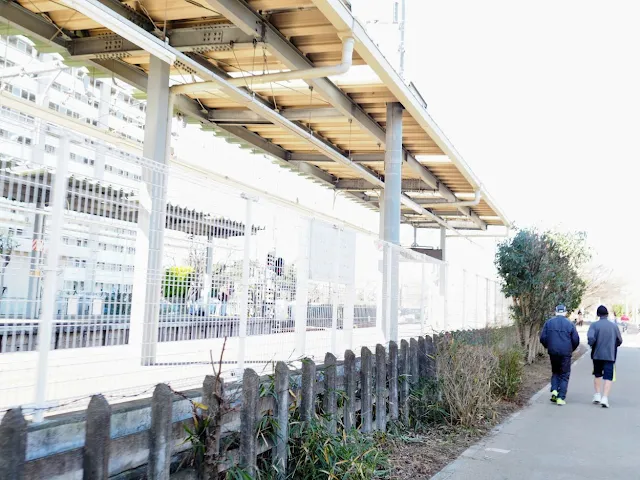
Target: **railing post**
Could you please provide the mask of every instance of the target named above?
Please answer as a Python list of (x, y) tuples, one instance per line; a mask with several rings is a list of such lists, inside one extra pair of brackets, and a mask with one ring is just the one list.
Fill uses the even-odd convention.
[(418, 349), (418, 343), (415, 338), (411, 338), (409, 342), (409, 364), (408, 369), (410, 376), (410, 381), (412, 385), (417, 384), (419, 379), (419, 372)]
[(203, 403), (207, 408), (207, 414), (210, 418), (210, 422), (207, 428), (207, 434), (205, 450), (204, 472), (205, 478), (216, 478), (218, 465), (217, 460), (220, 453), (220, 445), (222, 426), (221, 418), (222, 420), (224, 397), (224, 380), (218, 376), (214, 375), (207, 375), (204, 380), (203, 385)]
[(245, 212), (244, 245), (244, 250), (240, 297), (239, 306), (239, 320), (238, 357), (237, 361), (238, 369), (244, 370), (246, 355), (246, 344), (248, 317), (248, 297), (251, 253), (252, 219), (252, 206), (253, 200), (245, 196), (246, 208)]
[(83, 480), (107, 480), (109, 477), (108, 465), (109, 461), (110, 437), (111, 408), (104, 397), (100, 394), (92, 397), (87, 410), (86, 423), (85, 442), (83, 456)]
[(314, 416), (315, 394), (316, 368), (314, 361), (308, 358), (302, 359), (302, 379), (300, 416), (302, 421), (307, 423), (313, 420)]
[(64, 211), (66, 203), (68, 182), (67, 173), (69, 146), (69, 138), (64, 134), (60, 139), (60, 145), (57, 158), (53, 190), (51, 194), (51, 210), (49, 243), (46, 261), (46, 267), (42, 303), (42, 314), (40, 318), (38, 336), (38, 359), (35, 392), (35, 402), (36, 410), (34, 416), (34, 422), (42, 422), (44, 415), (44, 408), (46, 400), (49, 357), (53, 328), (56, 318), (56, 297), (60, 251), (64, 221)]
[(337, 430), (337, 379), (336, 358), (332, 353), (328, 352), (325, 356), (324, 367), (325, 368), (324, 373), (324, 413), (328, 418), (328, 428), (330, 433), (335, 434)]
[(391, 420), (394, 421), (398, 420), (399, 415), (398, 396), (398, 347), (397, 343), (392, 341), (389, 345), (389, 361), (388, 365), (389, 369), (388, 373), (389, 403), (389, 415)]
[(427, 348), (426, 337), (422, 336), (418, 338), (417, 348), (418, 362), (418, 377), (422, 380), (426, 379), (428, 375), (428, 365)]
[(376, 383), (375, 387), (376, 393), (376, 429), (383, 432), (386, 431), (386, 393), (387, 389), (386, 354), (385, 347), (379, 343), (376, 347)]
[(288, 461), (288, 449), (287, 449), (289, 434), (288, 428), (289, 424), (289, 370), (287, 365), (281, 361), (276, 364), (275, 374), (276, 412), (277, 425), (276, 448), (276, 467), (279, 480), (285, 480)]
[(409, 415), (408, 404), (410, 381), (409, 374), (410, 376), (409, 359), (409, 344), (404, 338), (401, 342), (400, 355), (398, 363), (399, 371), (399, 385), (400, 389), (399, 394), (399, 405), (401, 408), (402, 416), (402, 420), (405, 425), (408, 425), (409, 421)]
[(355, 394), (356, 390), (355, 354), (350, 350), (346, 350), (344, 358), (344, 375), (345, 397), (346, 395), (344, 410), (344, 428), (347, 432), (356, 426), (355, 416), (356, 414), (356, 407), (355, 409), (356, 398)]
[(307, 217), (301, 219), (298, 237), (298, 258), (296, 262), (296, 289), (295, 324), (296, 350), (298, 358), (306, 354), (306, 335), (308, 311), (308, 295), (310, 251), (310, 221)]
[(426, 324), (426, 320), (425, 313), (426, 315), (425, 295), (425, 291), (428, 291), (426, 284), (426, 266), (425, 262), (422, 262), (421, 267), (421, 276), (420, 299), (420, 333), (422, 337), (425, 333)]
[(364, 433), (370, 433), (372, 430), (372, 378), (373, 372), (372, 359), (372, 355), (370, 351), (367, 347), (362, 347), (361, 354), (361, 431)]
[(172, 439), (171, 437), (172, 417), (173, 393), (169, 386), (165, 384), (158, 384), (155, 388), (152, 398), (151, 407), (151, 424), (149, 432), (149, 459), (147, 467), (147, 480), (168, 480), (170, 472)]
[(246, 469), (248, 474), (253, 478), (256, 473), (257, 465), (257, 449), (256, 426), (258, 410), (259, 386), (259, 377), (256, 372), (251, 369), (244, 370), (242, 390), (243, 401), (241, 411), (240, 451), (239, 452), (239, 463), (242, 468)]
[(26, 459), (27, 431), (27, 423), (23, 416), (20, 408), (10, 410), (5, 414), (0, 423), (0, 478), (8, 480), (22, 480), (24, 477), (24, 466)]

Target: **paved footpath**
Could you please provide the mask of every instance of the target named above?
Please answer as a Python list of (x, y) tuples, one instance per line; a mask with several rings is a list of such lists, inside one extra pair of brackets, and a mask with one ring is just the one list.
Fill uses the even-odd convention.
[(566, 406), (558, 406), (550, 402), (547, 390), (533, 398), (532, 404), (514, 415), (483, 440), (466, 451), (455, 461), (435, 476), (431, 480), (581, 480), (640, 479), (640, 337), (634, 334), (624, 336), (624, 346), (619, 350), (616, 381), (613, 385), (610, 397), (611, 408), (607, 409), (592, 404), (593, 386), (591, 371), (591, 361), (588, 354), (580, 358), (573, 366)]

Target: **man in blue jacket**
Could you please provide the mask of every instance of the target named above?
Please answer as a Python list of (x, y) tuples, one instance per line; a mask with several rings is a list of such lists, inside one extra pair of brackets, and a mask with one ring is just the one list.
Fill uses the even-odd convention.
[(540, 336), (540, 340), (542, 344), (548, 351), (550, 357), (552, 373), (551, 384), (551, 401), (559, 405), (565, 405), (567, 391), (571, 368), (572, 353), (576, 350), (579, 345), (580, 341), (575, 325), (566, 318), (567, 314), (567, 308), (563, 305), (556, 306), (556, 315), (545, 323)]

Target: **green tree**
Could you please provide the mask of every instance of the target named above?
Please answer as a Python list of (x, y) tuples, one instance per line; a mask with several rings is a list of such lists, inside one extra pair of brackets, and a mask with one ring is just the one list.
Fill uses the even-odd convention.
[(188, 292), (189, 287), (191, 284), (194, 268), (187, 266), (174, 266), (166, 269), (163, 281), (163, 294), (166, 299), (171, 300), (185, 300)]
[(626, 314), (624, 306), (621, 304), (614, 304), (612, 307), (613, 312), (617, 318), (620, 318), (625, 312)]
[(512, 312), (518, 331), (521, 343), (527, 353), (526, 360), (531, 363), (540, 349), (538, 338), (542, 325), (553, 314), (555, 306), (561, 303), (566, 305), (570, 312), (578, 308), (587, 285), (580, 274), (583, 265), (589, 258), (585, 235), (580, 233), (570, 234), (563, 234), (555, 232), (539, 232), (533, 229), (519, 230), (513, 239), (505, 241), (499, 245), (495, 262), (502, 284), (503, 293), (513, 300)]

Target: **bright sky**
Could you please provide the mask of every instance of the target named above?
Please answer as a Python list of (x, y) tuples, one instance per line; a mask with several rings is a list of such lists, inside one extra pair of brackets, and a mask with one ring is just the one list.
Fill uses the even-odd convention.
[[(626, 275), (633, 275), (640, 265), (634, 234), (632, 206), (637, 204), (640, 146), (637, 140), (640, 127), (640, 68), (637, 60), (640, 36), (637, 26), (640, 4), (633, 1), (600, 2), (577, 0), (527, 2), (454, 0), (407, 0), (406, 77), (417, 85), (428, 104), (428, 110), (510, 218), (521, 226), (533, 225), (585, 230), (600, 259)], [(354, 0), (357, 16), (391, 20), (393, 1)], [(393, 54), (397, 40), (396, 26), (387, 25), (387, 36), (381, 34), (385, 27), (377, 25), (376, 38)]]

